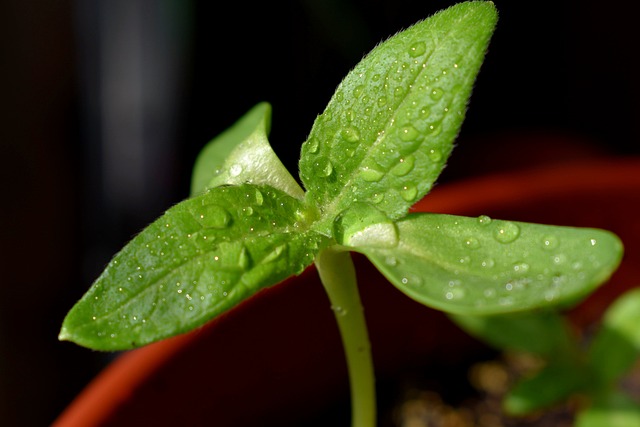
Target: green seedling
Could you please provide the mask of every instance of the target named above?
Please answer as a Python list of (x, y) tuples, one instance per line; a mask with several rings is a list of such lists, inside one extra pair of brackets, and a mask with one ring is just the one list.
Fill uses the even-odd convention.
[(343, 338), (352, 392), (352, 419), (354, 427), (375, 425), (374, 375), (369, 343), (350, 250), (364, 254), (401, 292), (430, 307), (461, 314), (495, 314), (578, 300), (608, 278), (619, 262), (622, 248), (618, 239), (609, 232), (446, 215), (408, 213), (411, 206), (429, 192), (445, 164), (462, 123), (471, 91), (498, 17), (493, 2), (462, 2), (410, 27), (375, 47), (342, 81), (323, 113), (318, 116), (301, 151), (299, 166), (304, 191), (283, 166), (269, 145), (270, 107), (266, 102), (251, 109), (237, 124), (208, 144), (196, 161), (191, 197), (168, 210), (121, 250), (65, 319), (59, 337), (95, 349), (108, 351), (129, 349), (192, 330), (260, 291), (315, 264), (330, 299)]
[(620, 379), (640, 361), (640, 287), (624, 293), (607, 309), (595, 334), (585, 342), (576, 335), (567, 320), (556, 311), (529, 312), (491, 316), (473, 316), (451, 315), (457, 324), (472, 335), (501, 350), (522, 352), (537, 356), (545, 362), (544, 367), (534, 374), (519, 380), (503, 399), (503, 406), (506, 413), (518, 416), (530, 414), (569, 400), (572, 396), (581, 396), (582, 405), (577, 409), (575, 426), (580, 427), (619, 427), (640, 425), (640, 403), (621, 386)]

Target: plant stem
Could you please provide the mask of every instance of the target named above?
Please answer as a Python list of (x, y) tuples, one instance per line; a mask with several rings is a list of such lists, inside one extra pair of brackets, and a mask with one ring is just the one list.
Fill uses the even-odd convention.
[(319, 253), (315, 262), (322, 282), (330, 300), (338, 325), (342, 340), (346, 358), (351, 390), (352, 427), (372, 427), (376, 425), (376, 404), (374, 372), (369, 339), (363, 309), (358, 291), (355, 269), (349, 252), (328, 248)]

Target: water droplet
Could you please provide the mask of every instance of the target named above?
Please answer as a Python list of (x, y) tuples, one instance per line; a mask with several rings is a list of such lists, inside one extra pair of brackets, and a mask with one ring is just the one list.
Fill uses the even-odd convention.
[(348, 109), (345, 113), (345, 117), (348, 122), (352, 122), (354, 118), (354, 113), (352, 109)]
[(202, 208), (199, 216), (200, 222), (204, 228), (218, 228), (220, 229), (228, 227), (232, 223), (232, 218), (228, 211), (222, 207), (217, 205), (207, 205)]
[(495, 261), (491, 258), (487, 258), (481, 262), (481, 266), (485, 268), (490, 268), (494, 266), (495, 265)]
[(285, 243), (274, 248), (261, 262), (265, 263), (273, 262), (279, 259), (283, 255), (286, 250), (287, 246)]
[(554, 249), (558, 246), (559, 242), (559, 241), (556, 236), (548, 235), (550, 236), (545, 236), (543, 240), (543, 248), (546, 249)]
[(429, 134), (432, 136), (436, 136), (440, 134), (442, 130), (441, 124), (439, 123), (434, 123), (428, 126)]
[(415, 186), (411, 185), (405, 185), (400, 192), (401, 197), (406, 201), (409, 202), (414, 201), (417, 195), (417, 189)]
[(435, 87), (431, 90), (430, 97), (434, 100), (440, 100), (443, 96), (444, 92), (442, 89)]
[(377, 204), (381, 203), (384, 199), (384, 194), (382, 193), (374, 193), (371, 197), (371, 201), (375, 204)]
[(495, 289), (492, 288), (488, 288), (484, 290), (483, 293), (486, 298), (491, 298), (495, 297), (496, 293)]
[(454, 300), (461, 299), (465, 296), (465, 292), (464, 289), (460, 288), (454, 288), (452, 289), (451, 289), (445, 293), (445, 298), (449, 300)]
[(400, 86), (399, 86), (395, 88), (394, 92), (394, 96), (399, 97), (403, 95), (405, 91), (404, 87)]
[(514, 241), (519, 237), (520, 233), (520, 227), (516, 224), (512, 222), (503, 222), (495, 229), (494, 236), (497, 241), (501, 243), (510, 243)]
[(359, 85), (354, 88), (353, 93), (354, 97), (357, 98), (361, 95), (364, 90), (365, 87), (363, 85)]
[(347, 315), (348, 311), (344, 308), (340, 306), (334, 305), (333, 306), (332, 304), (331, 309), (337, 317), (338, 316), (342, 317)]
[(313, 154), (317, 153), (319, 148), (319, 140), (314, 137), (307, 141), (306, 145), (308, 152), (312, 153)]
[(558, 254), (552, 257), (552, 261), (557, 265), (564, 264), (567, 260), (567, 256), (564, 254)]
[(424, 119), (425, 118), (429, 117), (431, 113), (431, 111), (429, 108), (425, 107), (422, 107), (420, 111), (420, 117)]
[(325, 177), (329, 177), (333, 172), (333, 165), (329, 159), (325, 157), (321, 157), (315, 162), (315, 166), (316, 170), (320, 173), (321, 176)]
[(518, 262), (513, 265), (513, 269), (515, 273), (521, 274), (525, 274), (529, 271), (530, 267), (528, 263), (522, 262)]
[(392, 174), (399, 176), (404, 176), (408, 174), (414, 167), (415, 162), (415, 158), (412, 154), (408, 156), (400, 159), (398, 164), (391, 170)]
[(240, 175), (242, 173), (243, 169), (241, 165), (239, 164), (236, 164), (232, 165), (229, 172), (231, 177), (236, 177)]
[(376, 182), (381, 180), (384, 175), (384, 172), (380, 171), (369, 166), (364, 166), (360, 171), (360, 175), (364, 181), (371, 182)]
[(469, 238), (465, 239), (465, 247), (471, 249), (476, 249), (480, 247), (481, 246), (479, 240), (474, 237), (467, 237)]
[(355, 203), (349, 208), (339, 214), (334, 221), (333, 228), (333, 233), (334, 237), (338, 243), (347, 246), (361, 246), (385, 248), (395, 247), (398, 242), (398, 232), (394, 222), (387, 218), (385, 214), (371, 205), (364, 203)]
[(436, 149), (430, 149), (428, 153), (428, 155), (429, 159), (435, 162), (437, 162), (441, 160), (442, 159), (442, 155), (440, 151)]
[(246, 247), (242, 245), (242, 248), (238, 257), (238, 265), (242, 270), (246, 270), (250, 267), (251, 263), (251, 258), (249, 253)]
[(401, 140), (406, 142), (415, 140), (420, 134), (419, 133), (414, 127), (410, 125), (406, 125), (400, 129), (400, 134), (399, 136)]
[(254, 195), (255, 199), (255, 203), (259, 206), (262, 206), (264, 199), (262, 192), (260, 190), (256, 189)]
[(374, 81), (378, 81), (380, 78), (380, 74), (375, 74), (372, 76), (372, 80)]
[(381, 107), (385, 105), (386, 105), (387, 101), (386, 97), (382, 96), (383, 97), (379, 97), (377, 101), (378, 106)]
[(251, 206), (247, 206), (249, 207), (243, 208), (243, 212), (248, 216), (251, 216), (254, 212), (253, 208)]
[(341, 138), (350, 143), (354, 143), (358, 141), (359, 141), (360, 137), (359, 133), (357, 129), (353, 127), (349, 127), (344, 129), (341, 131)]
[(492, 221), (492, 220), (489, 216), (485, 215), (480, 215), (477, 219), (478, 223), (482, 225), (489, 225)]
[(420, 41), (411, 45), (409, 51), (409, 55), (414, 58), (423, 55), (426, 51), (426, 43), (422, 41)]

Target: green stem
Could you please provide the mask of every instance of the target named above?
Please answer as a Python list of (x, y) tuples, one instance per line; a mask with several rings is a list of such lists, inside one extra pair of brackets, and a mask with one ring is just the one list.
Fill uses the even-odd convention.
[(339, 328), (347, 361), (351, 391), (352, 427), (372, 427), (376, 425), (376, 402), (374, 372), (369, 339), (362, 306), (358, 291), (355, 270), (350, 253), (329, 248), (322, 251), (318, 254), (315, 262), (322, 282), (330, 300)]

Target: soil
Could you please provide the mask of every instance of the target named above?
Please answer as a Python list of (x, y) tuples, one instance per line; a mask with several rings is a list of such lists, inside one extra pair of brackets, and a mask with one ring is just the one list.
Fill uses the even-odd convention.
[[(518, 379), (531, 374), (541, 367), (543, 362), (531, 356), (523, 354), (504, 354), (495, 358), (473, 364), (467, 367), (463, 380), (463, 386), (458, 386), (458, 392), (465, 390), (464, 397), (452, 395), (447, 383), (434, 382), (433, 379), (408, 380), (404, 382), (400, 400), (394, 405), (388, 416), (388, 427), (568, 427), (573, 426), (576, 411), (585, 403), (584, 397), (575, 396), (552, 408), (522, 417), (513, 417), (504, 413), (501, 408), (501, 401), (505, 394)], [(640, 404), (640, 360), (630, 372), (621, 380), (620, 387)]]

